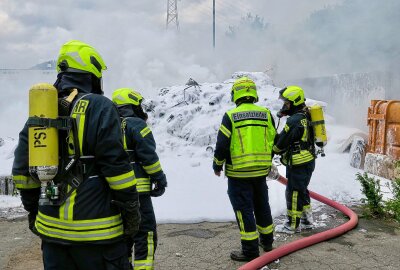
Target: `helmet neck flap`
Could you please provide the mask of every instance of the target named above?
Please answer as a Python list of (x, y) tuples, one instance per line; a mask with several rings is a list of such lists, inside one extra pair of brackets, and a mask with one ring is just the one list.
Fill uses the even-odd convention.
[(97, 78), (97, 77), (90, 73), (77, 73), (63, 72), (58, 74), (57, 79), (54, 85), (59, 92), (59, 96), (61, 97), (69, 95), (70, 90), (76, 88), (79, 92), (84, 93), (103, 94), (101, 78)]

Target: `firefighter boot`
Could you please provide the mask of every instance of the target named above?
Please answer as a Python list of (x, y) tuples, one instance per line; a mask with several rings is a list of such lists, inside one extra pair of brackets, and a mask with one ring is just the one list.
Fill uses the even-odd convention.
[(293, 229), (290, 225), (290, 223), (288, 221), (283, 224), (277, 225), (275, 229), (275, 232), (280, 233), (291, 234), (300, 233), (301, 231), (301, 229), (299, 225), (298, 227)]
[(312, 229), (314, 228), (313, 221), (312, 213), (311, 208), (308, 208), (303, 210), (302, 215), (300, 221), (300, 227), (303, 229), (307, 230)]
[(268, 252), (272, 250), (273, 248), (272, 243), (267, 244), (259, 243), (259, 245), (263, 250), (264, 252)]
[(230, 255), (230, 258), (235, 261), (250, 261), (258, 257), (260, 255), (258, 254), (248, 254), (250, 255), (245, 254), (241, 251), (232, 251)]

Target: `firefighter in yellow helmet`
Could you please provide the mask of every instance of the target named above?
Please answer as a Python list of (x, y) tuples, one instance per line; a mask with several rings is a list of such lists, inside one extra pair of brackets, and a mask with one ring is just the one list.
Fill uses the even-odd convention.
[(128, 152), (138, 183), (137, 187), (139, 194), (140, 208), (140, 212), (142, 219), (138, 232), (132, 240), (128, 242), (128, 256), (132, 262), (132, 249), (134, 245), (134, 269), (149, 270), (154, 269), (154, 257), (157, 245), (157, 239), (156, 220), (151, 197), (158, 197), (164, 194), (167, 183), (166, 175), (163, 172), (156, 150), (156, 143), (152, 133), (146, 122), (148, 115), (143, 111), (142, 104), (143, 98), (141, 94), (130, 88), (121, 88), (114, 91), (112, 96), (112, 100), (117, 107), (121, 117), (124, 149)]
[[(29, 213), (29, 229), (42, 238), (42, 246), (44, 269), (91, 269), (95, 270), (118, 269), (130, 269), (125, 240), (134, 236), (139, 227), (140, 219), (136, 180), (126, 152), (123, 146), (119, 115), (117, 110), (111, 101), (102, 95), (102, 73), (106, 67), (101, 55), (91, 46), (76, 39), (64, 44), (60, 50), (57, 63), (58, 78), (54, 85), (58, 92), (59, 110), (59, 119), (46, 123), (35, 122), (30, 118), (20, 134), (12, 170), (14, 183), (20, 192), (23, 205)], [(53, 180), (54, 187), (61, 191), (59, 196), (44, 201), (40, 192), (41, 184), (36, 175), (29, 171), (28, 157), (29, 153), (28, 146), (28, 127), (32, 125), (52, 126), (58, 128), (60, 161), (57, 175)]]
[(311, 117), (308, 109), (305, 103), (305, 99), (303, 89), (297, 86), (289, 86), (280, 90), (280, 98), (284, 102), (282, 108), (278, 113), (278, 117), (289, 116), (283, 130), (277, 137), (273, 150), (275, 153), (281, 155), (281, 161), (286, 167), (286, 175), (288, 182), (285, 193), (287, 206), (287, 221), (282, 225), (277, 226), (276, 231), (292, 234), (299, 232), (303, 229), (311, 229), (313, 224), (308, 186), (315, 167), (315, 158), (314, 133), (311, 124)]
[(228, 178), (228, 195), (234, 211), (241, 236), (241, 251), (232, 251), (230, 255), (232, 260), (241, 261), (249, 261), (259, 256), (259, 244), (265, 252), (272, 250), (273, 236), (273, 222), (270, 210), (266, 177), (270, 171), (272, 163), (272, 148), (276, 132), (273, 119), (269, 110), (253, 104), (258, 101), (258, 97), (255, 83), (247, 77), (241, 77), (234, 82), (231, 92), (232, 101), (236, 104), (235, 108), (228, 111), (224, 114), (218, 134), (213, 164), (214, 175), (220, 176), (225, 163), (225, 174)]

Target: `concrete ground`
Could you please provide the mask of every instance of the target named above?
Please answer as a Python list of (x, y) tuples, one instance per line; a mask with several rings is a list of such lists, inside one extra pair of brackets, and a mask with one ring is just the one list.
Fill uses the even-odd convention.
[[(364, 270), (375, 269), (396, 270), (400, 269), (400, 228), (398, 223), (388, 221), (360, 218), (358, 226), (344, 235), (290, 254), (268, 265), (268, 269), (306, 269), (312, 270), (329, 269), (342, 270), (360, 269)], [(156, 255), (155, 269), (182, 269), (186, 270), (213, 269), (238, 269), (243, 263), (231, 261), (229, 257), (230, 250), (240, 249), (240, 240), (239, 231), (236, 224), (232, 222), (216, 223), (204, 222), (195, 224), (162, 224), (158, 226), (159, 236), (159, 243)], [(10, 218), (10, 215), (0, 215), (0, 269), (8, 270), (43, 269), (40, 248), (40, 240), (28, 230), (26, 217)], [(278, 247), (292, 241), (339, 225), (347, 221), (346, 217), (332, 208), (326, 207), (320, 207), (314, 214), (317, 224), (325, 224), (312, 231), (304, 232), (294, 236), (288, 236), (284, 234), (275, 233), (274, 247)], [(276, 225), (282, 222), (282, 216), (275, 220)]]

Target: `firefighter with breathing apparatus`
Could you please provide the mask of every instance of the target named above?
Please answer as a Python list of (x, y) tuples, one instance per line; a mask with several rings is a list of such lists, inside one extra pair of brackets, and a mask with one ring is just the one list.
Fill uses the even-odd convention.
[(102, 83), (102, 73), (106, 68), (104, 61), (97, 51), (89, 45), (80, 41), (73, 40), (66, 43), (61, 47), (57, 62), (58, 75), (54, 86), (46, 83), (37, 84), (32, 87), (29, 94), (29, 119), (20, 133), (12, 171), (14, 183), (20, 192), (23, 205), (28, 212), (29, 228), (42, 239), (42, 246), (44, 269), (130, 269), (125, 240), (133, 237), (138, 229), (140, 221), (138, 194), (136, 188), (136, 179), (123, 145), (118, 111), (110, 100), (103, 96)]
[(157, 239), (156, 220), (151, 197), (158, 197), (164, 194), (167, 183), (166, 175), (163, 172), (156, 150), (156, 143), (152, 133), (146, 122), (148, 115), (143, 111), (142, 104), (143, 98), (141, 94), (130, 88), (121, 88), (114, 91), (112, 96), (112, 100), (117, 107), (121, 118), (121, 125), (123, 145), (129, 156), (131, 164), (134, 170), (137, 181), (137, 189), (139, 194), (141, 221), (138, 233), (128, 243), (128, 255), (131, 262), (132, 260), (132, 249), (134, 245), (134, 269), (149, 270), (154, 269), (154, 257), (157, 246)]
[(286, 175), (288, 182), (285, 193), (287, 206), (287, 219), (285, 223), (276, 227), (275, 231), (291, 234), (301, 231), (301, 228), (306, 229), (312, 229), (313, 225), (313, 221), (309, 193), (308, 188), (315, 165), (316, 151), (315, 144), (320, 147), (319, 153), (324, 156), (323, 147), (326, 143), (326, 135), (321, 106), (317, 105), (310, 107), (306, 107), (303, 89), (297, 86), (288, 86), (279, 91), (279, 98), (283, 101), (283, 105), (277, 116), (280, 118), (284, 116), (289, 116), (281, 133), (277, 135), (273, 149), (275, 153), (281, 155), (281, 161), (286, 167)]
[(273, 119), (269, 110), (254, 104), (258, 99), (257, 90), (254, 81), (247, 77), (242, 77), (235, 81), (231, 90), (232, 101), (236, 104), (235, 108), (228, 111), (224, 114), (218, 134), (214, 157), (213, 168), (215, 175), (220, 176), (225, 163), (225, 174), (228, 178), (228, 195), (233, 208), (240, 231), (241, 239), (241, 250), (230, 252), (231, 259), (238, 261), (249, 261), (259, 256), (259, 244), (265, 252), (272, 250), (273, 236), (273, 224), (269, 202), (266, 178), (270, 171), (272, 162), (272, 149), (276, 132)]

